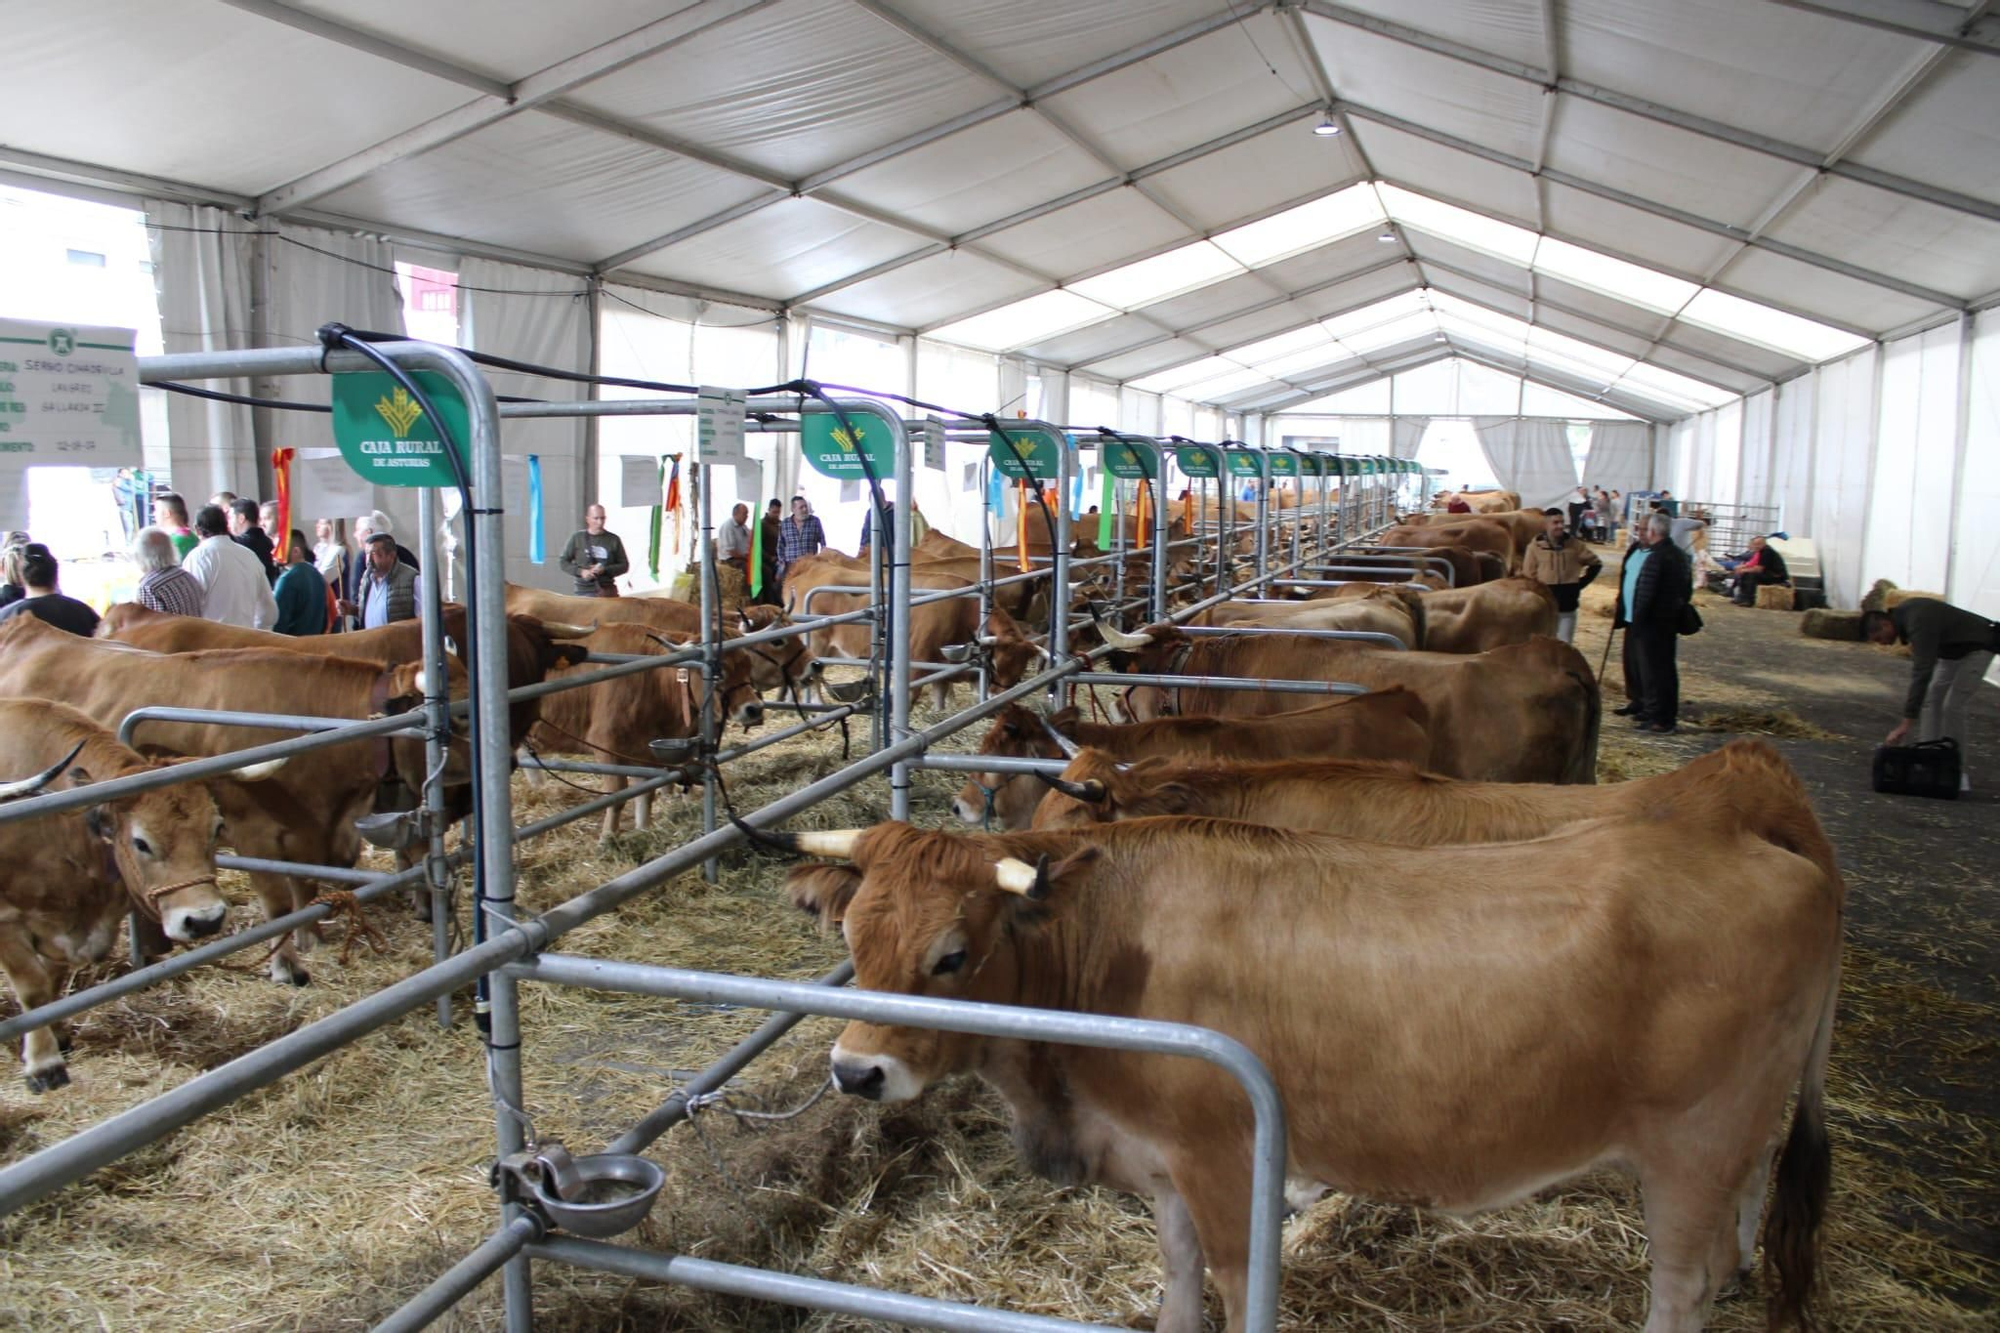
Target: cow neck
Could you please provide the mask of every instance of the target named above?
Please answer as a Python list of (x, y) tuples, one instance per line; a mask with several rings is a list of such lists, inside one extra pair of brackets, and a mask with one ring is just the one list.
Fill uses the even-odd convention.
[[(387, 716), (391, 669), (385, 668), (376, 678), (371, 686), (367, 714), (370, 718)], [(375, 757), (374, 777), (378, 783), (387, 780), (393, 769), (392, 739), (390, 735), (384, 734), (376, 739), (374, 747)]]

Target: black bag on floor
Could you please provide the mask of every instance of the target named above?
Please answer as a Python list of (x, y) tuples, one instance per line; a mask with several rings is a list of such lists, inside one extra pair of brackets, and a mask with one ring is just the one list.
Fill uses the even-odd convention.
[(1961, 768), (1959, 751), (1955, 741), (1947, 738), (1910, 746), (1880, 746), (1874, 754), (1872, 790), (1883, 793), (1921, 796), (1955, 800), (1960, 793)]

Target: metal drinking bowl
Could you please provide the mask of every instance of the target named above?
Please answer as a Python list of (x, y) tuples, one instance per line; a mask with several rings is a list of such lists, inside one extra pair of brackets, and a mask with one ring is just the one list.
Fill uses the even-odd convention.
[(596, 1154), (573, 1159), (560, 1144), (551, 1143), (537, 1150), (524, 1176), (534, 1204), (552, 1225), (572, 1234), (595, 1239), (608, 1239), (635, 1228), (649, 1212), (666, 1181), (662, 1169), (650, 1160), (629, 1154)]

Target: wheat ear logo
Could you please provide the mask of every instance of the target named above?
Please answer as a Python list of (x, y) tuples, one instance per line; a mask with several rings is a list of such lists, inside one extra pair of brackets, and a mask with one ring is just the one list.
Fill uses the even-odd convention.
[(375, 410), (398, 439), (406, 438), (411, 428), (423, 414), (423, 408), (409, 396), (407, 389), (396, 387), (392, 394), (376, 401)]
[(856, 452), (864, 436), (864, 432), (861, 428), (845, 429), (836, 427), (832, 433), (832, 440), (845, 452), (851, 454)]

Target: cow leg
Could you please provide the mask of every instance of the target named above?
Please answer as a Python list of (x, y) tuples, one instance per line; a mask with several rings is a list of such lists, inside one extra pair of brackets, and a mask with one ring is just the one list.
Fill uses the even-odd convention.
[[(609, 843), (619, 830), (623, 808), (622, 804), (613, 804), (604, 811), (601, 822), (600, 845)], [(614, 776), (609, 779), (610, 784), (609, 791), (615, 793), (623, 790), (628, 780), (622, 776)]]
[[(57, 996), (58, 977), (17, 928), (0, 931), (0, 966), (24, 1012), (52, 1002)], [(37, 1094), (65, 1086), (69, 1081), (57, 1030), (50, 1025), (28, 1031), (23, 1037), (22, 1054), (27, 1089)]]
[(1739, 1290), (1747, 1284), (1755, 1268), (1757, 1245), (1766, 1191), (1778, 1144), (1773, 1141), (1756, 1159), (1736, 1202), (1735, 1250), (1733, 1260), (1735, 1267), (1733, 1285)]
[[(1248, 1231), (1251, 1193), (1248, 1139), (1241, 1141), (1242, 1152), (1231, 1151), (1227, 1144), (1208, 1144), (1208, 1153), (1200, 1158), (1191, 1153), (1169, 1159), (1170, 1178), (1195, 1231), (1199, 1250), (1223, 1299), (1226, 1328), (1234, 1333), (1243, 1328), (1247, 1313)], [(1197, 1285), (1192, 1321), (1174, 1328), (1201, 1329), (1201, 1304)], [(1167, 1249), (1166, 1228), (1162, 1226), (1162, 1250), (1170, 1282), (1176, 1275)], [(1161, 1328), (1165, 1330), (1167, 1311), (1163, 1308)]]
[(1204, 1261), (1200, 1238), (1183, 1199), (1165, 1185), (1154, 1196), (1154, 1210), (1163, 1265), (1163, 1298), (1154, 1333), (1201, 1333), (1203, 1322), (1203, 1291)]
[(1642, 1333), (1699, 1333), (1711, 1298), (1734, 1267), (1737, 1204), (1747, 1169), (1727, 1180), (1696, 1152), (1671, 1161), (1665, 1173), (1642, 1178), (1641, 1184), (1652, 1269), (1649, 1314)]
[(637, 797), (631, 802), (634, 813), (635, 830), (644, 831), (650, 827), (650, 818), (652, 802), (652, 792)]
[[(249, 876), (253, 890), (258, 894), (267, 922), (296, 911), (296, 891), (294, 882), (290, 877), (252, 871)], [(272, 981), (301, 987), (309, 982), (309, 975), (299, 962), (294, 939), (282, 937), (270, 960), (269, 971)], [(302, 929), (297, 933), (302, 939), (308, 938), (306, 930)]]

